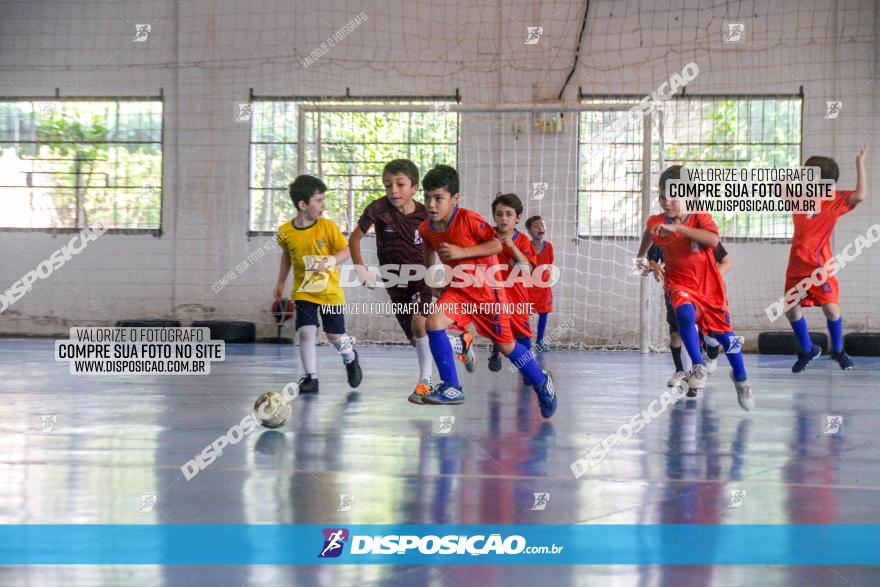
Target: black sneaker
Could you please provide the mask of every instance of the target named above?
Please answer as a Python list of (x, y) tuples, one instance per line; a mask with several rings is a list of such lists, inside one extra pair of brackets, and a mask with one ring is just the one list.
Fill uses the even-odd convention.
[(711, 360), (717, 359), (720, 353), (720, 349), (721, 349), (720, 345), (716, 346), (712, 346), (706, 345), (706, 357)]
[(502, 366), (500, 357), (500, 353), (496, 352), (492, 352), (488, 360), (488, 366), (489, 370), (493, 372), (497, 372), (501, 370)]
[(811, 351), (807, 353), (798, 353), (798, 359), (792, 367), (792, 373), (799, 373), (803, 371), (810, 362), (821, 354), (821, 348), (814, 345)]
[(311, 394), (318, 393), (319, 389), (319, 383), (317, 378), (310, 375), (306, 375), (298, 381), (299, 390), (301, 394)]
[(846, 353), (842, 351), (838, 352), (834, 351), (836, 352), (832, 352), (829, 358), (837, 361), (840, 366), (842, 370), (851, 370), (854, 366), (853, 362), (850, 358)]
[(362, 371), (359, 362), (359, 357), (357, 351), (353, 350), (355, 357), (353, 361), (345, 364), (347, 375), (348, 383), (351, 388), (357, 388), (360, 384), (362, 380)]

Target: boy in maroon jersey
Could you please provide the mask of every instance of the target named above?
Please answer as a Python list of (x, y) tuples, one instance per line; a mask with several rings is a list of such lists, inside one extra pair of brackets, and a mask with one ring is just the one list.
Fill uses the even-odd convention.
[[(364, 235), (371, 227), (375, 226), (377, 256), (381, 265), (421, 265), (424, 261), (424, 244), (418, 227), (427, 217), (425, 206), (413, 199), (419, 188), (419, 170), (413, 162), (405, 159), (398, 159), (387, 163), (383, 171), (383, 179), (386, 195), (374, 201), (366, 207), (349, 239), (353, 263), (360, 269), (364, 266), (360, 243)], [(421, 404), (420, 397), (432, 391), (431, 378), (433, 364), (425, 326), (427, 307), (432, 301), (431, 291), (422, 278), (394, 287), (386, 288), (391, 301), (401, 306), (402, 310), (396, 313), (396, 318), (405, 335), (416, 348), (420, 370), (419, 379), (409, 401)], [(373, 287), (374, 283), (368, 275), (363, 275), (368, 287)]]

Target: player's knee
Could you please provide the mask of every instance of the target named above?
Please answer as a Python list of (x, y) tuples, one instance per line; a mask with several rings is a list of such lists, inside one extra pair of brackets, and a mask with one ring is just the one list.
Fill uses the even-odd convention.
[(509, 356), (513, 351), (515, 347), (515, 343), (496, 343), (498, 348), (504, 356)]
[(834, 321), (840, 318), (840, 308), (838, 304), (834, 303), (822, 304), (822, 310), (826, 318), (826, 319)]

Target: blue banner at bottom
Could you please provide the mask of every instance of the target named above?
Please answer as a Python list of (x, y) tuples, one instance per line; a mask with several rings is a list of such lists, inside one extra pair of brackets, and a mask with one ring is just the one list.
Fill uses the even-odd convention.
[(215, 564), (236, 565), (261, 564), (293, 565), (316, 564), (565, 564), (667, 564), (690, 565), (733, 564), (788, 565), (880, 565), (880, 525), (350, 525), (344, 526), (314, 525), (0, 525), (0, 564), (191, 565)]

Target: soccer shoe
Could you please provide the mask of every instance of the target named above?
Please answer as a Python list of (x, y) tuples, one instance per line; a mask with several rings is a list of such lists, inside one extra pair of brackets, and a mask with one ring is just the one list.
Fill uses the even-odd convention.
[(810, 352), (806, 353), (798, 353), (798, 359), (792, 367), (792, 373), (799, 373), (803, 371), (811, 361), (821, 354), (821, 348), (814, 345)]
[(750, 385), (747, 381), (735, 381), (732, 369), (730, 372), (730, 377), (734, 384), (737, 392), (737, 399), (740, 406), (743, 410), (748, 411), (754, 408), (755, 404), (754, 397)]
[(357, 388), (360, 384), (362, 380), (362, 371), (359, 362), (359, 356), (356, 350), (354, 350), (355, 358), (350, 362), (345, 364), (348, 383), (351, 388)]
[(840, 352), (834, 351), (836, 352), (832, 352), (829, 358), (837, 361), (840, 366), (842, 370), (849, 370), (853, 369), (854, 365), (852, 360), (845, 352), (841, 351)]
[(557, 399), (555, 394), (554, 385), (552, 374), (549, 370), (543, 370), (545, 377), (545, 382), (539, 387), (533, 387), (538, 398), (542, 415), (545, 419), (552, 417), (556, 410), (557, 404)]
[(717, 358), (709, 358), (707, 355), (705, 362), (707, 374), (711, 374), (715, 372), (717, 368)]
[(675, 387), (679, 382), (683, 380), (687, 377), (687, 373), (680, 371), (676, 371), (670, 378), (667, 382), (667, 387)]
[(310, 375), (306, 375), (298, 381), (299, 390), (301, 394), (311, 394), (318, 393), (319, 389), (319, 383), (317, 378)]
[(456, 405), (464, 403), (465, 397), (462, 390), (448, 384), (443, 383), (431, 393), (422, 396), (422, 400), (424, 404), (439, 405)]
[(497, 372), (501, 370), (502, 366), (500, 357), (498, 352), (493, 352), (490, 356), (488, 360), (488, 366), (489, 370), (493, 372)]
[(461, 334), (460, 338), (462, 345), (462, 352), (458, 357), (465, 365), (466, 370), (470, 373), (475, 372), (477, 359), (475, 351), (473, 335), (469, 332), (466, 331)]
[[(690, 375), (686, 380), (689, 390), (688, 397), (694, 397), (697, 392), (705, 388), (706, 381), (708, 376), (706, 365), (695, 365)], [(694, 395), (690, 395), (692, 391)]]
[(414, 404), (422, 405), (424, 396), (433, 392), (434, 390), (432, 386), (423, 379), (416, 385), (415, 389), (408, 398), (408, 401)]

